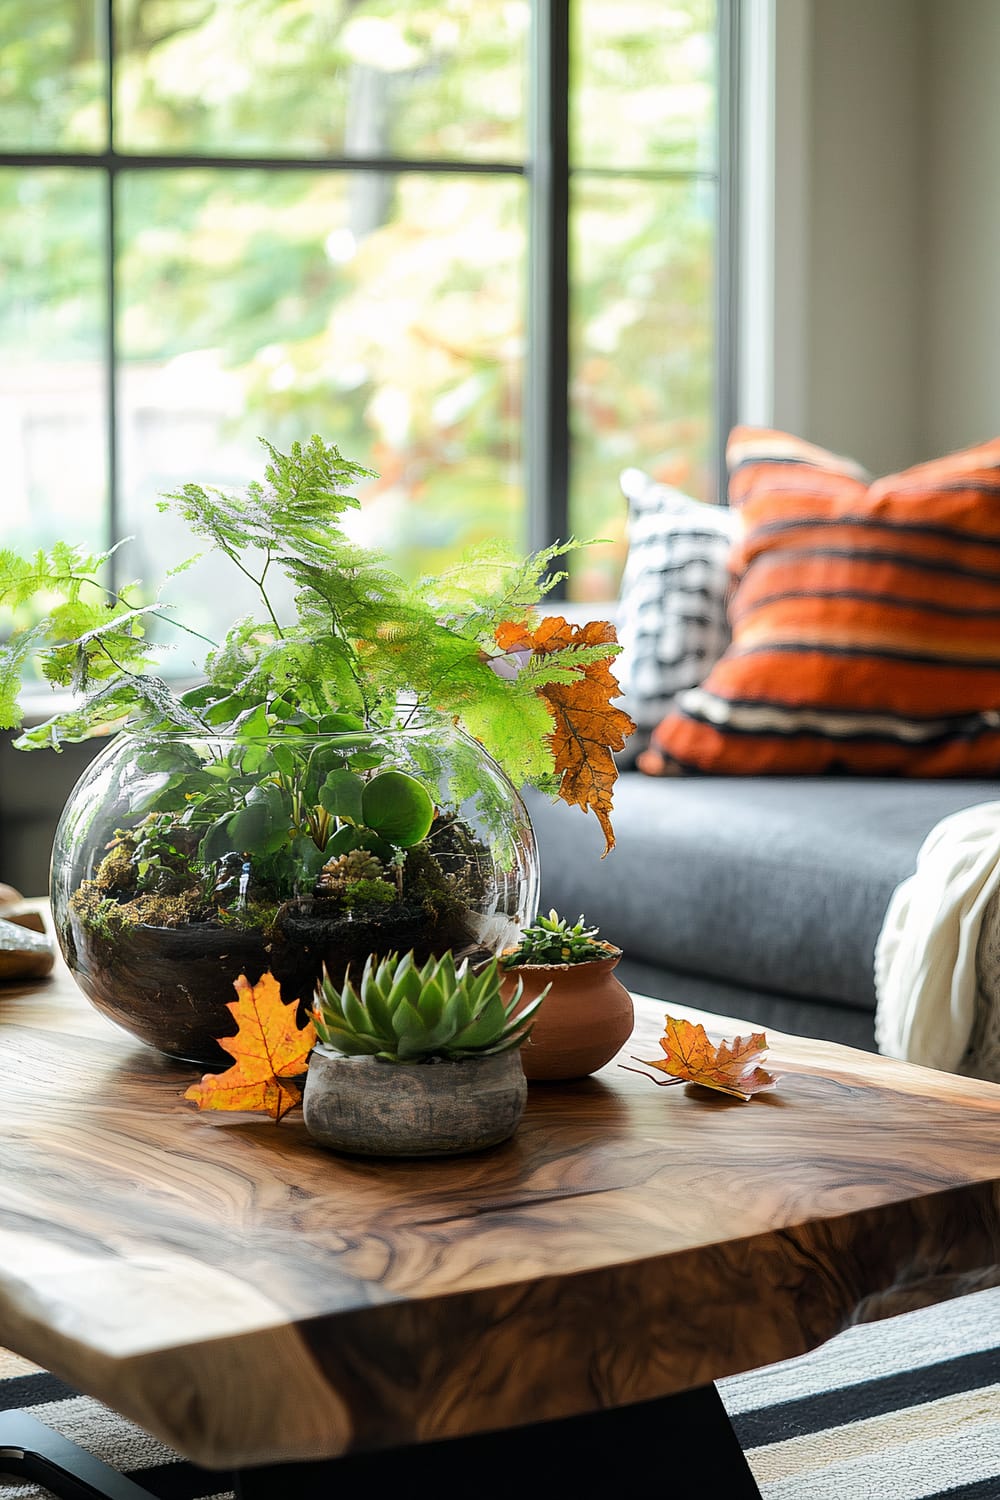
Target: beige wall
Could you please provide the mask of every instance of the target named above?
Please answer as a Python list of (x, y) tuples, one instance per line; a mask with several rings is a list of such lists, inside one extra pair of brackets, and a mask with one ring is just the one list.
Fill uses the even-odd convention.
[(926, 194), (921, 206), (926, 269), (923, 320), (921, 431), (928, 452), (946, 451), (1000, 434), (1000, 0), (924, 0), (927, 15), (926, 94), (930, 126)]
[[(775, 0), (779, 103), (788, 83), (781, 70), (800, 69), (805, 168), (803, 189), (781, 182), (781, 117), (776, 121), (775, 262), (785, 239), (798, 244), (803, 271), (794, 285), (775, 277), (773, 420), (857, 458), (879, 474), (1000, 433), (1000, 43), (1000, 0)], [(782, 32), (795, 43), (782, 52)]]
[(920, 0), (814, 0), (811, 43), (811, 87), (810, 214), (807, 261), (811, 291), (806, 403), (812, 440), (849, 452), (874, 471), (889, 471), (912, 461), (918, 433), (921, 250), (920, 239), (920, 178), (925, 149), (919, 100)]

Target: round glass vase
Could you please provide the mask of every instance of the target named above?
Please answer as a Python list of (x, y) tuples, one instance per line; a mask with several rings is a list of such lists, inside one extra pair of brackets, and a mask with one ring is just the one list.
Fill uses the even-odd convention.
[(52, 913), (62, 954), (82, 991), (97, 1009), (137, 1038), (169, 1056), (210, 1068), (228, 1067), (233, 1059), (217, 1042), (238, 1029), (230, 1011), (239, 975), (255, 985), (266, 971), (275, 976), (284, 1001), (298, 1000), (303, 1021), (324, 968), (338, 984), (349, 969), (358, 978), (368, 955), (413, 951), (419, 962), (448, 950), (476, 964), (512, 943), (536, 909), (539, 862), (532, 825), (521, 795), (480, 744), (445, 721), (429, 718), (409, 727), (306, 736), (287, 728), (260, 739), (207, 734), (121, 732), (99, 753), (70, 794), (56, 829), (51, 866)]

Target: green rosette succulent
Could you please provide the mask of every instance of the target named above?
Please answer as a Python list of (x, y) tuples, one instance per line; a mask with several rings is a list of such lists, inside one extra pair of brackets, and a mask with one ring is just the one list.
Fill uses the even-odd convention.
[(524, 988), (519, 981), (510, 1000), (504, 1001), (497, 957), (475, 972), (466, 959), (458, 967), (450, 950), (418, 967), (413, 953), (369, 956), (357, 988), (348, 975), (339, 990), (325, 974), (316, 996), (313, 1017), (319, 1042), (347, 1056), (373, 1056), (392, 1063), (412, 1064), (441, 1059), (457, 1060), (487, 1056), (518, 1048), (527, 1038), (545, 992), (514, 1016)]
[(550, 909), (547, 917), (539, 913), (534, 921), (523, 929), (518, 946), (504, 951), (501, 961), (505, 969), (528, 965), (553, 965), (574, 964), (608, 958), (614, 947), (599, 938), (597, 926), (585, 926), (583, 915), (571, 926), (567, 920), (559, 917), (555, 909)]

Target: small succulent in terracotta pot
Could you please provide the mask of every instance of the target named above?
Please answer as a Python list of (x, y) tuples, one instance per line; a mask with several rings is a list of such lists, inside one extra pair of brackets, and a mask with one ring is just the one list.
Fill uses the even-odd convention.
[(522, 985), (522, 1005), (548, 988), (545, 1004), (536, 1017), (530, 1035), (520, 1048), (527, 1081), (565, 1081), (589, 1076), (610, 1061), (627, 1041), (635, 1024), (631, 996), (613, 973), (622, 955), (619, 948), (600, 937), (597, 927), (587, 927), (583, 915), (572, 925), (552, 909), (547, 916), (540, 914), (522, 932), (518, 945), (503, 950), (500, 959), (505, 994), (511, 995), (516, 984)]

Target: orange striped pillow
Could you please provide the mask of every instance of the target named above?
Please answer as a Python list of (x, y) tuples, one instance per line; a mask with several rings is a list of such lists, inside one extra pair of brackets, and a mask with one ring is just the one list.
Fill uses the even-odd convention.
[(646, 773), (809, 774), (828, 772), (936, 777), (997, 774), (1000, 769), (1000, 438), (872, 482), (856, 464), (781, 433), (743, 426), (733, 430), (727, 449), (731, 505), (740, 511), (741, 528), (729, 559), (734, 579), (729, 601), (732, 643), (699, 687), (680, 694), (638, 763)]

